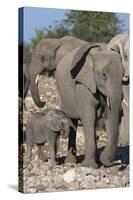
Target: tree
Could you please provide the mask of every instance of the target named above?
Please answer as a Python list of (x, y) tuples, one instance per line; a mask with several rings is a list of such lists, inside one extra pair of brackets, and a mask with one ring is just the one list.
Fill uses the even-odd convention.
[(36, 48), (35, 47), (41, 39), (48, 38), (58, 38), (62, 37), (66, 35), (70, 35), (69, 32), (70, 31), (66, 28), (65, 27), (62, 22), (59, 22), (58, 26), (57, 23), (54, 27), (50, 26), (48, 28), (38, 29), (40, 30), (35, 30), (35, 37), (31, 39), (32, 48)]
[(47, 28), (42, 29), (38, 30), (35, 31), (36, 35), (31, 41), (32, 42), (32, 46), (35, 47), (38, 42), (43, 38), (59, 38), (67, 35), (71, 35), (90, 42), (107, 42), (114, 36), (123, 31), (123, 21), (119, 20), (119, 19), (115, 13), (90, 11), (83, 11), (71, 10), (66, 12), (66, 17), (68, 17), (64, 20), (58, 21), (56, 21), (54, 25)]
[(71, 30), (71, 34), (84, 40), (92, 42), (107, 42), (114, 36), (122, 31), (123, 27), (122, 21), (118, 19), (118, 18), (115, 13), (104, 12), (84, 11), (79, 11), (73, 10), (66, 13), (67, 19), (63, 20), (64, 24)]

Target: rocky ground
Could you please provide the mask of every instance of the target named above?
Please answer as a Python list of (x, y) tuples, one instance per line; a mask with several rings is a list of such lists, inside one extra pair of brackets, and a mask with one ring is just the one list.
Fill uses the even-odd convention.
[[(38, 159), (37, 154), (37, 149), (35, 145), (32, 152), (32, 161), (29, 163), (26, 158), (26, 145), (21, 146), (20, 150), (19, 163), (20, 168), (19, 173), (19, 190), (28, 193), (40, 192), (63, 191), (76, 190), (91, 189), (104, 188), (125, 187), (129, 187), (129, 150), (128, 146), (123, 146), (118, 144), (116, 159), (116, 164), (112, 167), (106, 168), (102, 166), (98, 169), (88, 168), (81, 166), (81, 162), (84, 158), (84, 143), (83, 128), (79, 125), (77, 133), (77, 164), (67, 163), (64, 164), (64, 160), (67, 153), (67, 139), (60, 138), (60, 143), (59, 148), (57, 154), (57, 166), (54, 168), (50, 168), (49, 161), (49, 154), (48, 147), (46, 144), (44, 153), (48, 155), (48, 162), (44, 162)], [(40, 90), (41, 98), (46, 100), (46, 106), (42, 109), (37, 108), (32, 100), (31, 96), (29, 92), (25, 100), (26, 109), (24, 109), (23, 116), (23, 129), (25, 132), (25, 125), (27, 120), (33, 112), (41, 111), (45, 110), (49, 108), (60, 108), (60, 99), (57, 91), (56, 84), (54, 78), (50, 77), (50, 78), (42, 76), (40, 82), (39, 88)], [(102, 151), (107, 139), (106, 136), (106, 132), (102, 130), (97, 130), (97, 137), (98, 149), (99, 153)]]

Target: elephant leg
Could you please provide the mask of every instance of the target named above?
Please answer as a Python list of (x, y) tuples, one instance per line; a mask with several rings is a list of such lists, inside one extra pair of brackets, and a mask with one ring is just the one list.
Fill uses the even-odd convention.
[(48, 145), (50, 153), (50, 167), (55, 167), (56, 165), (56, 154), (57, 148), (56, 150), (57, 146), (56, 147), (57, 143), (57, 135), (53, 133), (50, 133), (47, 141), (48, 143)]
[(96, 134), (95, 129), (96, 107), (97, 101), (93, 95), (89, 92), (87, 88), (80, 84), (76, 86), (77, 88), (76, 93), (77, 97), (77, 101), (78, 109), (81, 120), (83, 124), (84, 135), (85, 139), (85, 158), (83, 162), (82, 163), (83, 166), (89, 167), (98, 168), (98, 164), (96, 162), (96, 149), (97, 151), (96, 142)]
[[(76, 132), (71, 126), (70, 130), (68, 142), (68, 153), (65, 160), (65, 163), (69, 162), (72, 163), (76, 163), (77, 162), (76, 157)], [(76, 120), (72, 120), (73, 123), (76, 128), (78, 124), (78, 121)]]
[(118, 131), (119, 115), (119, 106), (117, 106), (117, 109), (116, 107), (114, 111), (113, 105), (110, 111), (107, 107), (106, 109), (106, 113), (108, 112), (106, 120), (106, 125), (107, 137), (107, 141), (104, 149), (100, 156), (100, 160), (103, 165), (107, 167), (109, 167), (113, 165), (114, 163), (116, 150), (118, 142)]
[(38, 159), (42, 160), (42, 161), (46, 162), (47, 160), (46, 156), (44, 154), (44, 145), (43, 144), (39, 144), (37, 145), (38, 149)]

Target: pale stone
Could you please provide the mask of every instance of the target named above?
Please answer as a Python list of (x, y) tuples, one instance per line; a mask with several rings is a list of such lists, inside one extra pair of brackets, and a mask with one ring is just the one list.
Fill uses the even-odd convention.
[(66, 171), (63, 176), (63, 180), (68, 183), (70, 183), (74, 181), (75, 179), (75, 169), (71, 169), (67, 171)]

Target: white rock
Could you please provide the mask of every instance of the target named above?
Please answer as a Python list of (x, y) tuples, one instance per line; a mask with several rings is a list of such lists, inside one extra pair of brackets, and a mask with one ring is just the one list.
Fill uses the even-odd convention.
[(63, 176), (63, 180), (67, 183), (70, 183), (74, 181), (75, 179), (75, 169), (71, 169), (67, 171), (66, 171)]
[(92, 174), (92, 173), (94, 169), (92, 168), (83, 167), (79, 167), (79, 170), (81, 174), (85, 176), (88, 175)]

